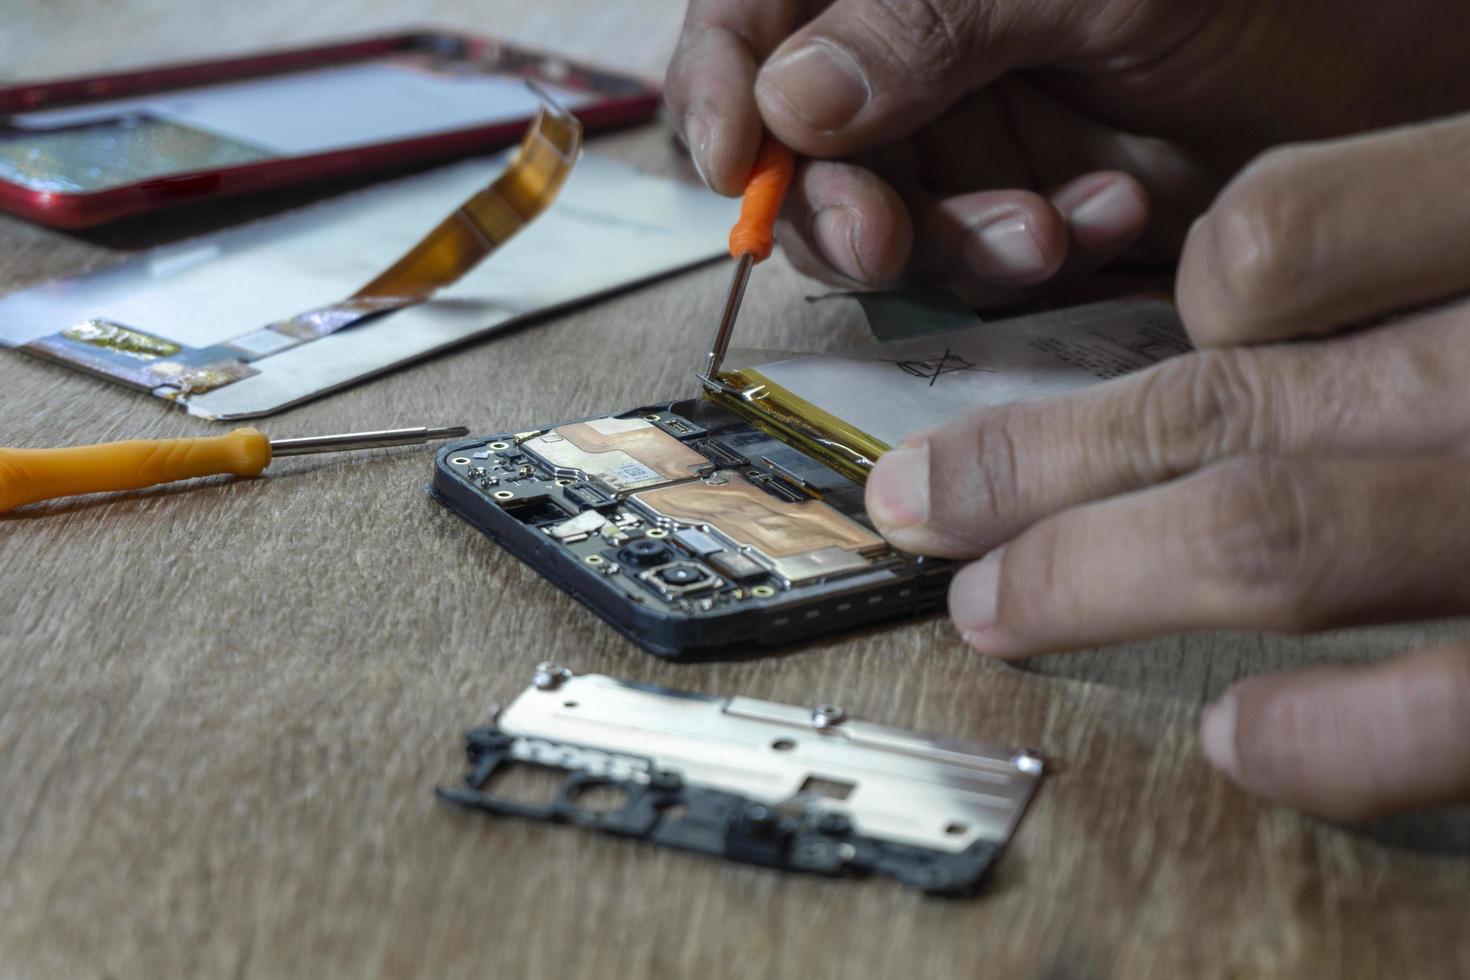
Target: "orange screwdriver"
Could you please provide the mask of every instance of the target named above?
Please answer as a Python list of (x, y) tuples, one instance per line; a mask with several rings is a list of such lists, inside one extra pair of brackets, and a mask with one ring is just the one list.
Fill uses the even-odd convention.
[(770, 256), (773, 247), (775, 223), (794, 174), (795, 158), (791, 150), (767, 134), (761, 144), (753, 170), (744, 191), (740, 216), (729, 236), (729, 252), (737, 261), (720, 321), (702, 374), (696, 375), (708, 385), (723, 390), (726, 386), (718, 380), (718, 374), (726, 355), (752, 267)]
[(138, 489), (158, 484), (211, 475), (258, 476), (275, 457), (417, 444), (468, 435), (467, 427), (398, 429), (279, 440), (272, 440), (254, 428), (245, 427), (222, 436), (160, 440), (134, 440), (96, 445), (55, 449), (0, 449), (0, 514), (27, 503), (80, 494)]

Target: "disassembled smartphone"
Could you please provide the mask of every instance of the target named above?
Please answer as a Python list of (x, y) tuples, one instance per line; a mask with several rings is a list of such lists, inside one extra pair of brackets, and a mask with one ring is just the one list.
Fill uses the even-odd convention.
[[(753, 864), (825, 875), (880, 874), (935, 895), (972, 893), (1011, 836), (1041, 778), (1045, 762), (1034, 749), (1015, 752), (847, 719), (840, 706), (799, 707), (740, 697), (718, 697), (635, 684), (542, 663), (530, 687), (490, 723), (467, 734), (468, 769), (463, 787), (439, 787), (442, 799), (486, 813), (564, 823)], [(500, 792), (504, 780), (527, 768), (550, 772), (561, 784), (547, 802), (525, 801)]]
[(953, 563), (908, 555), (892, 549), (870, 526), (860, 484), (709, 400), (685, 400), (449, 445), (437, 455), (432, 491), (438, 499), (644, 648), (662, 657), (691, 659), (721, 651), (788, 644), (807, 637), (937, 610), (944, 601)]
[(55, 227), (81, 227), (191, 201), (488, 152), (516, 141), (538, 109), (538, 98), (524, 83), (534, 81), (577, 116), (588, 131), (650, 118), (660, 102), (656, 84), (491, 40), (440, 32), (416, 32), (308, 48), (0, 88), (0, 208)]
[(874, 530), (864, 509), (862, 484), (875, 460), (909, 433), (932, 427), (973, 408), (1060, 393), (1147, 367), (1189, 348), (1177, 315), (1167, 299), (1143, 297), (1033, 314), (1007, 321), (897, 340), (841, 354), (797, 356), (704, 379), (707, 396), (451, 445), (437, 456), (433, 492), (459, 514), (652, 653), (688, 659), (725, 650), (748, 651), (939, 609), (956, 564), (896, 552)]

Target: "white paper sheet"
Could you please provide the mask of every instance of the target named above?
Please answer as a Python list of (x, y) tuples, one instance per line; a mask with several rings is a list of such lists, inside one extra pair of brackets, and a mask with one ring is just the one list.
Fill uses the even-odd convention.
[(805, 356), (754, 368), (771, 381), (891, 446), (910, 434), (940, 424), (975, 408), (1055, 395), (1133, 371), (1191, 349), (1173, 305), (1166, 299), (1138, 299), (1102, 303), (985, 323), (959, 330), (882, 344), (848, 353)]
[[(553, 206), (515, 238), (436, 298), (252, 362), (262, 373), (191, 398), (188, 410), (208, 417), (235, 418), (265, 414), (535, 314), (674, 271), (721, 255), (739, 204), (690, 185), (643, 174), (626, 165), (587, 154), (579, 163)], [(240, 338), (276, 320), (343, 299), (374, 277), (470, 194), (501, 172), (503, 157), (467, 162), (358, 192), (330, 202), (158, 250), (85, 276), (50, 282), (0, 299), (0, 343), (17, 347), (93, 318), (101, 318), (196, 348)]]

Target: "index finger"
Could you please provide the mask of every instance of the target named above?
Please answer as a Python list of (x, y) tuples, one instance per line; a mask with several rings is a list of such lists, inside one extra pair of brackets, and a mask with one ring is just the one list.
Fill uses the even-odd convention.
[(1470, 611), (1465, 552), (1454, 546), (1470, 532), (1470, 517), (1460, 491), (1470, 474), (1470, 462), (1457, 457), (1358, 457), (1294, 460), (1267, 457), (1239, 458), (1157, 487), (1066, 510), (1029, 528), (990, 556), (957, 572), (950, 589), (950, 616), (973, 648), (996, 657), (1018, 657), (1214, 629), (1242, 629), (1300, 633), (1361, 624), (1455, 615)]
[(1147, 370), (1070, 394), (982, 409), (933, 430), (909, 436), (879, 460), (867, 480), (866, 508), (882, 534), (903, 551), (948, 557), (974, 557), (993, 549), (1036, 521), (1068, 507), (1145, 488), (1233, 457), (1258, 454), (1287, 456), (1463, 452), (1470, 399), (1462, 379), (1470, 369), (1470, 303), (1387, 327), (1329, 341), (1204, 351), (1172, 358)]
[(697, 170), (712, 189), (732, 197), (740, 194), (751, 169), (764, 127), (755, 101), (754, 86), (758, 66), (792, 32), (814, 4), (798, 0), (691, 0), (677, 48), (666, 77), (666, 101), (675, 125), (686, 142)]

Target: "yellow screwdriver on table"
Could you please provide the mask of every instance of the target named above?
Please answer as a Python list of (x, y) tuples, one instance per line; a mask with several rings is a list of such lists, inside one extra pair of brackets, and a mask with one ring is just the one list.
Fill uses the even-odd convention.
[(134, 440), (87, 446), (50, 449), (0, 449), (0, 514), (27, 503), (81, 494), (138, 489), (164, 483), (212, 475), (258, 476), (275, 457), (346, 451), (416, 444), (468, 435), (467, 427), (427, 428), (423, 427), (274, 440), (254, 428), (244, 427), (222, 436), (157, 440)]
[(753, 266), (769, 257), (774, 245), (774, 227), (794, 174), (795, 162), (794, 152), (769, 135), (765, 135), (743, 195), (740, 217), (730, 233), (729, 252), (737, 261), (713, 343), (702, 372), (695, 375), (707, 385), (720, 390), (731, 390), (718, 376), (729, 346), (730, 340)]

